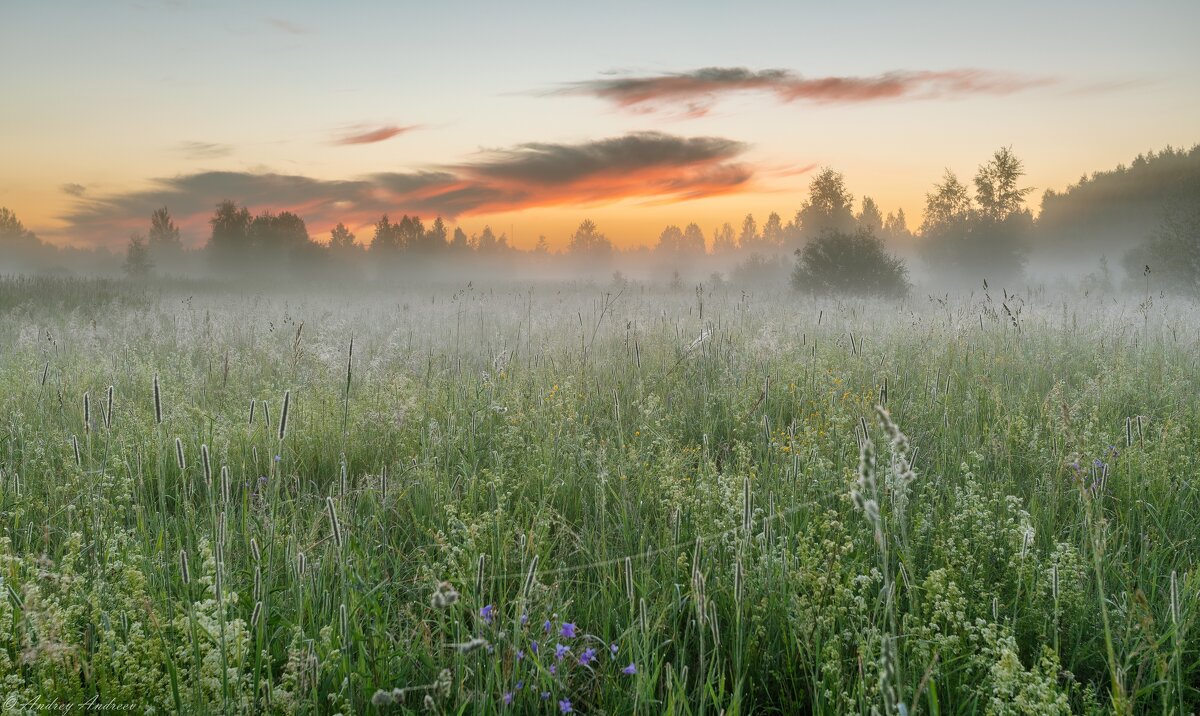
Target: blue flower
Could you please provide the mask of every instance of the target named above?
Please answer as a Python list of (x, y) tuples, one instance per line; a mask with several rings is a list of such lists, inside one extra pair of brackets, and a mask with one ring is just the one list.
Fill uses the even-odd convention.
[(550, 634), (552, 627), (551, 620), (546, 620), (543, 625), (545, 633)]
[(528, 623), (529, 618), (528, 614), (523, 613), (520, 617), (520, 623), (523, 627), (524, 626)]
[(569, 699), (565, 699), (558, 702), (560, 713), (564, 714), (573, 713), (573, 708), (571, 703)]
[(629, 675), (636, 675), (637, 671), (635, 664), (631, 662), (630, 664), (622, 669), (622, 673)]
[(539, 647), (538, 642), (532, 640), (531, 645), (531, 651), (535, 654), (539, 653)]
[(596, 650), (593, 648), (587, 648), (581, 655), (578, 660), (578, 664), (586, 666), (596, 660)]
[(560, 661), (569, 653), (570, 649), (566, 646), (560, 643), (556, 644), (555, 655), (556, 659)]
[(576, 634), (576, 624), (567, 622), (562, 625), (560, 633), (563, 638), (573, 638)]
[(479, 612), (485, 623), (491, 624), (493, 620), (494, 605), (488, 604), (481, 608)]
[(611, 654), (614, 658), (617, 655), (619, 647), (616, 643), (612, 643), (609, 648)]
[(281, 460), (281, 456), (279, 455), (275, 455), (274, 457), (274, 461), (277, 462), (278, 462)]
[(542, 700), (548, 700), (550, 696), (550, 692), (548, 691), (544, 691), (546, 692), (541, 692), (540, 696)]
[(516, 653), (515, 657), (517, 661), (520, 661), (524, 659), (524, 651), (522, 650), (517, 650)]
[(511, 692), (506, 692), (503, 696), (503, 703), (506, 705), (512, 705), (514, 698), (514, 694)]
[(517, 690), (522, 690), (523, 688), (523, 681), (518, 681), (515, 686), (516, 691)]

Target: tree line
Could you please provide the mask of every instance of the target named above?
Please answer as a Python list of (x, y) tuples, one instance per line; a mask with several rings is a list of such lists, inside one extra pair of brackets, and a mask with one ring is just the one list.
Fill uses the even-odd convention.
[[(1055, 260), (1055, 249), (1093, 260), (1112, 251), (1132, 277), (1154, 274), (1173, 287), (1200, 291), (1200, 145), (1188, 151), (1171, 149), (1139, 156), (1130, 166), (1086, 176), (1062, 192), (1046, 191), (1036, 220), (1026, 201), (1034, 188), (1024, 186), (1024, 164), (1009, 147), (999, 149), (965, 182), (949, 169), (925, 196), (924, 219), (914, 234), (902, 209), (885, 215), (873, 198), (864, 196), (857, 206), (843, 174), (827, 166), (812, 176), (805, 199), (789, 221), (772, 212), (761, 225), (748, 213), (737, 228), (727, 222), (706, 233), (696, 222), (663, 227), (653, 247), (620, 251), (593, 220), (584, 219), (566, 241), (560, 259), (597, 268), (618, 253), (643, 253), (664, 265), (684, 267), (710, 257), (725, 257), (735, 278), (758, 280), (790, 272), (792, 283), (803, 290), (850, 291), (896, 295), (907, 288), (908, 265), (887, 248), (913, 246), (923, 266), (944, 282), (972, 284), (982, 277), (998, 281), (1018, 280), (1032, 256)], [(303, 218), (290, 211), (253, 213), (228, 199), (217, 205), (209, 222), (209, 237), (200, 251), (187, 251), (167, 206), (152, 211), (148, 233), (131, 235), (125, 248), (124, 270), (131, 276), (145, 276), (157, 270), (177, 269), (200, 256), (222, 274), (271, 266), (285, 270), (323, 271), (333, 264), (347, 270), (364, 265), (387, 270), (426, 266), (439, 257), (495, 262), (506, 256), (546, 258), (552, 253), (544, 235), (531, 250), (520, 251), (489, 226), (471, 235), (437, 217), (428, 226), (419, 216), (402, 215), (397, 222), (384, 213), (361, 239), (339, 222), (324, 243), (312, 239)], [(53, 253), (7, 209), (0, 209), (0, 244), (6, 257), (43, 259)]]

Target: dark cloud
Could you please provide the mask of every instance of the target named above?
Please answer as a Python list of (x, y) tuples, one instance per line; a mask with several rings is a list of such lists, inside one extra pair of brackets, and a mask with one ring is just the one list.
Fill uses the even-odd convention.
[(65, 183), (60, 186), (60, 190), (64, 193), (76, 197), (81, 197), (86, 193), (86, 186), (76, 183)]
[(625, 109), (637, 111), (677, 110), (689, 117), (706, 114), (720, 95), (736, 92), (754, 91), (772, 93), (782, 102), (807, 101), (822, 104), (858, 103), (894, 99), (925, 99), (983, 94), (1002, 95), (1053, 82), (1050, 78), (1025, 77), (984, 70), (968, 69), (941, 71), (894, 71), (870, 77), (804, 77), (789, 70), (773, 69), (755, 71), (745, 68), (710, 67), (687, 72), (645, 76), (620, 76), (572, 83), (550, 92), (554, 94), (580, 94), (598, 97)]
[(607, 203), (630, 199), (662, 203), (746, 190), (754, 177), (754, 168), (737, 160), (748, 147), (740, 142), (714, 137), (683, 138), (659, 133), (636, 133), (620, 137), (577, 144), (531, 143), (510, 149), (487, 151), (472, 161), (428, 171), (380, 173), (354, 180), (326, 180), (267, 172), (205, 172), (155, 180), (148, 189), (82, 200), (64, 217), (77, 239), (110, 244), (147, 225), (152, 210), (166, 205), (185, 230), (202, 237), (215, 204), (230, 198), (254, 210), (295, 210), (317, 227), (342, 221), (366, 223), (384, 212), (453, 217), (558, 205)]
[(334, 140), (333, 144), (346, 145), (367, 144), (381, 142), (416, 129), (419, 125), (401, 126), (388, 125), (372, 129), (361, 129), (355, 130)]
[(210, 159), (221, 158), (231, 155), (234, 148), (230, 145), (216, 143), (193, 141), (184, 141), (176, 145), (175, 149), (190, 159)]

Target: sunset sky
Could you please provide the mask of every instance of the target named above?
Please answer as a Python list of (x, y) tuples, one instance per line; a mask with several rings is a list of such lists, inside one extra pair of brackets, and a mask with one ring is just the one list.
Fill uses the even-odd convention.
[(0, 1), (0, 200), (45, 240), (62, 244), (119, 246), (131, 231), (147, 229), (151, 210), (166, 203), (193, 244), (203, 243), (214, 204), (227, 197), (258, 210), (296, 210), (319, 241), (342, 219), (365, 241), (378, 214), (417, 213), (428, 222), (439, 213), (471, 233), (488, 224), (524, 248), (543, 235), (559, 246), (582, 218), (591, 216), (618, 246), (652, 243), (664, 225), (697, 221), (709, 238), (714, 225), (778, 211), (787, 221), (801, 204), (812, 169), (827, 165), (843, 172), (856, 199), (869, 194), (886, 212), (903, 207), (915, 229), (927, 190), (948, 167), (965, 179), (1000, 146), (1009, 144), (1026, 163), (1035, 211), (1044, 188), (1062, 189), (1086, 173), (1128, 162), (1140, 152), (1200, 142), (1199, 1), (1144, 2), (874, 3), (501, 3), (119, 2)]

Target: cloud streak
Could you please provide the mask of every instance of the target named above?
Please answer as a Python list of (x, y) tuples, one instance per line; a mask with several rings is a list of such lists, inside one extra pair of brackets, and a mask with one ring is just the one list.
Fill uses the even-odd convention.
[(408, 132), (418, 128), (418, 125), (401, 126), (389, 125), (367, 130), (360, 129), (335, 139), (333, 143), (337, 145), (353, 145), (378, 143)]
[(233, 153), (233, 147), (229, 145), (216, 143), (195, 141), (185, 141), (177, 144), (174, 149), (188, 158), (197, 160), (223, 158)]
[(692, 71), (645, 76), (622, 76), (577, 82), (552, 90), (548, 94), (585, 95), (603, 99), (622, 109), (640, 112), (671, 110), (682, 111), (683, 116), (698, 117), (708, 113), (720, 97), (738, 92), (756, 92), (772, 94), (783, 104), (803, 101), (816, 104), (851, 104), (903, 99), (955, 98), (972, 95), (1004, 95), (1055, 82), (1050, 78), (1028, 77), (977, 69), (963, 69), (940, 71), (893, 71), (873, 76), (850, 76), (806, 77), (785, 69), (752, 70), (745, 68), (708, 67)]
[(629, 200), (651, 203), (668, 203), (748, 190), (752, 186), (756, 168), (740, 160), (748, 145), (719, 137), (680, 137), (651, 131), (576, 144), (530, 143), (506, 149), (486, 151), (468, 161), (421, 171), (380, 173), (352, 180), (330, 180), (272, 173), (211, 171), (154, 180), (147, 189), (81, 200), (63, 217), (75, 239), (114, 246), (133, 230), (143, 230), (153, 209), (167, 205), (182, 227), (196, 238), (207, 234), (206, 222), (218, 202), (231, 198), (255, 210), (294, 210), (317, 228), (343, 221), (363, 226), (385, 212), (453, 218), (563, 205), (589, 206)]

